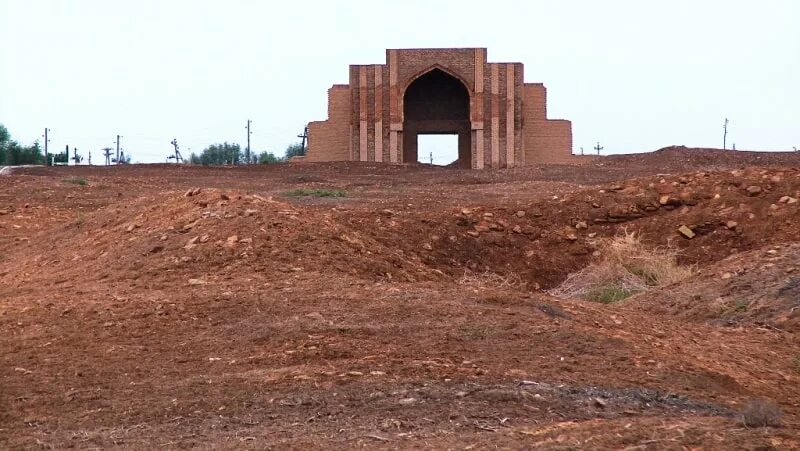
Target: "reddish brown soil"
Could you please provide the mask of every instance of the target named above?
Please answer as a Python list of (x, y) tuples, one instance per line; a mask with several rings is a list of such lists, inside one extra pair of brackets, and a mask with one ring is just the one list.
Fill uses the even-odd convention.
[[(209, 168), (162, 166), (28, 168), (0, 178), (0, 448), (68, 447), (267, 448), (521, 448), (797, 448), (800, 422), (800, 269), (800, 203), (780, 202), (782, 197), (800, 198), (800, 154), (764, 154), (673, 148), (649, 154), (594, 159), (581, 166), (547, 166), (498, 172), (346, 163), (244, 168)], [(683, 285), (661, 288), (612, 305), (552, 298), (544, 292), (592, 261), (599, 242), (624, 230), (638, 232), (649, 246), (670, 245), (681, 248), (681, 263), (698, 267), (698, 275)], [(743, 406), (757, 397), (775, 400), (783, 411), (782, 428), (746, 428), (740, 419)], [(291, 197), (286, 192), (297, 188), (346, 190), (343, 198)], [(691, 241), (676, 233), (683, 224), (697, 233)]]

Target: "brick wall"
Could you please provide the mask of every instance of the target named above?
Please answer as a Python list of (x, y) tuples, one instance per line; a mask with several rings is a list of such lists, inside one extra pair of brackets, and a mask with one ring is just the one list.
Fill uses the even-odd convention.
[(542, 84), (524, 84), (524, 66), (520, 63), (488, 63), (485, 48), (465, 49), (416, 49), (386, 50), (386, 64), (350, 66), (349, 86), (335, 86), (329, 92), (329, 121), (309, 123), (309, 161), (353, 160), (358, 161), (411, 162), (416, 140), (413, 136), (420, 128), (405, 130), (403, 101), (406, 90), (417, 78), (435, 68), (443, 71), (460, 81), (470, 94), (469, 151), (467, 164), (474, 168), (501, 168), (569, 159), (572, 145), (570, 121), (548, 120), (546, 110), (546, 90)]
[(573, 161), (572, 150), (572, 137), (571, 122), (566, 120), (557, 120), (547, 119), (546, 108), (546, 89), (543, 84), (524, 84), (523, 120), (525, 156), (526, 164), (549, 163), (569, 163)]
[(328, 92), (328, 120), (309, 123), (308, 151), (305, 161), (319, 162), (326, 161), (345, 161), (350, 159), (350, 103), (351, 97), (349, 85), (334, 85)]

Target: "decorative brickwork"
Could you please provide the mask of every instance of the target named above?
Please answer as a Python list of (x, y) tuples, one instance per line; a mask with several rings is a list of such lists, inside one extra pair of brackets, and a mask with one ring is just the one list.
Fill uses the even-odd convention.
[(450, 133), (459, 135), (459, 166), (467, 168), (508, 168), (527, 164), (567, 162), (571, 159), (572, 142), (571, 123), (566, 120), (549, 120), (546, 113), (546, 88), (541, 84), (524, 83), (524, 69), (522, 63), (488, 63), (485, 48), (463, 49), (387, 49), (385, 65), (350, 65), (350, 85), (335, 85), (329, 91), (328, 121), (310, 122), (307, 161), (340, 161), (344, 160), (401, 163), (417, 162), (417, 138), (419, 134)]

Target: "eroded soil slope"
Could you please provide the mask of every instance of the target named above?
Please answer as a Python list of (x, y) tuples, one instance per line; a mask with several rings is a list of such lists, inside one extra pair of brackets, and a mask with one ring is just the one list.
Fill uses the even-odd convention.
[[(262, 168), (123, 167), (28, 168), (0, 178), (0, 443), (4, 447), (190, 447), (241, 448), (376, 447), (380, 448), (517, 447), (573, 448), (800, 447), (800, 344), (797, 339), (800, 155), (739, 153), (675, 148), (646, 155), (602, 158), (578, 167), (556, 166), (477, 172), (437, 168), (358, 164), (296, 165)], [(601, 241), (624, 231), (639, 233), (647, 245), (679, 247), (681, 264), (696, 266), (698, 274), (685, 284), (659, 289), (610, 305), (554, 298), (544, 292), (598, 257)], [(775, 400), (783, 412), (781, 428), (746, 428), (740, 420), (743, 407), (757, 397)], [(344, 198), (287, 195), (294, 189), (347, 191)], [(692, 240), (677, 232), (682, 225), (692, 231)]]

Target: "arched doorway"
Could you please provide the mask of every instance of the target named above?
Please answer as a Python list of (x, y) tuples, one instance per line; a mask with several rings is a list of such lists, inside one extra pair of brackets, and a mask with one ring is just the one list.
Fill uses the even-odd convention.
[(434, 68), (416, 79), (409, 85), (404, 94), (403, 155), (403, 162), (418, 162), (418, 134), (442, 135), (458, 135), (458, 166), (462, 168), (471, 168), (471, 134), (470, 111), (470, 95), (468, 89), (460, 80), (440, 69)]

